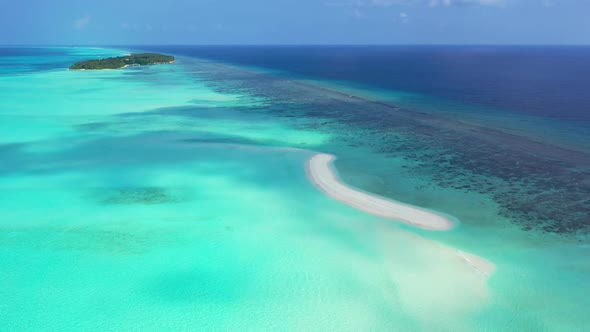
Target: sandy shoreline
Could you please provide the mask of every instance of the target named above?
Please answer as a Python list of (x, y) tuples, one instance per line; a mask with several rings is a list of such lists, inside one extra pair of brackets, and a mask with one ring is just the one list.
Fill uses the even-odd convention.
[[(447, 230), (452, 228), (453, 224), (451, 220), (443, 216), (430, 211), (399, 202), (363, 192), (350, 187), (340, 181), (336, 172), (331, 165), (336, 156), (319, 153), (308, 159), (306, 166), (307, 175), (313, 184), (322, 192), (335, 199), (358, 209), (374, 215), (391, 219), (424, 229), (433, 230)], [(435, 245), (439, 253), (445, 252), (455, 257), (483, 276), (488, 277), (495, 271), (496, 265), (482, 257), (440, 244), (435, 244), (427, 240), (422, 240), (428, 242), (428, 247)]]
[(438, 214), (403, 203), (373, 195), (354, 189), (346, 185), (339, 180), (335, 171), (331, 168), (331, 164), (335, 157), (328, 154), (317, 154), (308, 160), (306, 167), (308, 175), (310, 179), (318, 189), (335, 199), (365, 212), (382, 217), (393, 219), (421, 228), (431, 230), (446, 230), (452, 228), (453, 224), (451, 220)]

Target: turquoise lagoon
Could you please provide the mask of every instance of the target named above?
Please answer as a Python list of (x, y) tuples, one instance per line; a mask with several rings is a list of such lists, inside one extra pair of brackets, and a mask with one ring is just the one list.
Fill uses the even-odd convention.
[[(354, 110), (377, 107), (368, 100), (352, 97), (327, 88), (241, 68), (190, 58), (179, 58), (177, 64), (104, 71), (68, 71), (65, 64), (89, 57), (125, 54), (127, 50), (87, 48), (40, 48), (13, 50), (16, 55), (0, 57), (0, 280), (0, 331), (163, 331), (548, 331), (583, 331), (590, 328), (587, 310), (590, 305), (590, 245), (584, 232), (561, 234), (543, 231), (514, 220), (522, 215), (507, 211), (502, 199), (512, 194), (499, 176), (465, 171), (453, 180), (488, 184), (498, 190), (487, 192), (440, 185), (445, 179), (432, 180), (440, 172), (411, 154), (429, 158), (442, 152), (435, 142), (417, 143), (420, 138), (400, 129), (386, 136), (377, 128), (351, 121)], [(323, 195), (307, 180), (304, 164), (317, 151), (338, 155), (336, 167), (345, 183), (415, 205), (447, 213), (461, 221), (448, 232), (428, 232), (363, 213)], [(487, 279), (452, 260), (440, 246), (457, 248), (486, 258), (496, 264), (496, 272)], [(465, 128), (439, 120), (446, 132)], [(417, 124), (403, 123), (419, 133), (430, 120)], [(412, 118), (411, 113), (399, 113), (397, 120)], [(444, 150), (450, 161), (459, 152)], [(526, 179), (518, 185), (528, 190)]]

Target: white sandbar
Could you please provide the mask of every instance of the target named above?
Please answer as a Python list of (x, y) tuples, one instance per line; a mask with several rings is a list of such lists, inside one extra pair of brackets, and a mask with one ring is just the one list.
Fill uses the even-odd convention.
[[(434, 230), (449, 230), (453, 225), (452, 221), (445, 217), (430, 211), (406, 204), (360, 191), (350, 187), (340, 181), (336, 171), (331, 166), (335, 156), (327, 154), (316, 154), (308, 160), (306, 167), (307, 173), (313, 184), (324, 193), (335, 199), (358, 209), (378, 216), (392, 219), (425, 229)], [(495, 264), (482, 257), (424, 239), (416, 235), (412, 235), (412, 238), (419, 242), (424, 250), (430, 249), (440, 257), (447, 256), (452, 260), (445, 260), (447, 268), (452, 266), (452, 261), (456, 261), (468, 266), (479, 275), (489, 277), (496, 269)]]
[(327, 154), (317, 154), (308, 160), (306, 169), (309, 177), (316, 187), (331, 197), (346, 204), (371, 214), (400, 221), (420, 228), (432, 230), (446, 230), (452, 228), (453, 224), (451, 220), (443, 216), (423, 209), (399, 202), (363, 192), (348, 186), (340, 181), (335, 170), (330, 166), (335, 156)]

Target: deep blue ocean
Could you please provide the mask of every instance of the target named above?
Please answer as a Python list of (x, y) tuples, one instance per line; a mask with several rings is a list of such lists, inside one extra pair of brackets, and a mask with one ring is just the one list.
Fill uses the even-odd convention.
[(482, 106), (544, 117), (590, 122), (590, 60), (590, 47), (574, 46), (570, 47), (556, 46), (340, 46), (158, 46), (141, 48), (174, 53), (230, 63), (278, 70), (297, 78), (308, 78), (354, 82), (368, 87), (416, 93)]

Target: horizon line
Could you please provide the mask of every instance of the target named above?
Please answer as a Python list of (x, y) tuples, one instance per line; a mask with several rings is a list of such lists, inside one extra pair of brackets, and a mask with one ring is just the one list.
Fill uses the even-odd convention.
[(548, 47), (571, 46), (590, 46), (590, 44), (529, 44), (525, 43), (521, 44), (511, 43), (504, 44), (484, 43), (473, 43), (469, 44), (465, 43), (459, 43), (455, 44), (451, 43), (410, 43), (388, 44), (361, 44), (331, 43), (319, 44), (321, 43), (297, 44), (261, 44), (238, 43), (234, 44), (217, 43), (211, 44), (193, 44), (189, 43), (185, 44), (175, 44), (177, 43), (163, 44), (158, 43), (152, 44), (138, 44), (134, 43), (128, 44), (49, 44), (0, 44), (0, 47), (87, 47), (95, 47), (132, 46), (200, 46), (204, 47), (237, 46), (276, 46), (281, 47), (314, 46), (400, 46), (458, 46), (463, 47), (467, 46), (476, 47), (483, 47), (487, 46), (496, 47), (505, 47), (509, 46), (514, 47), (522, 46), (531, 47)]

